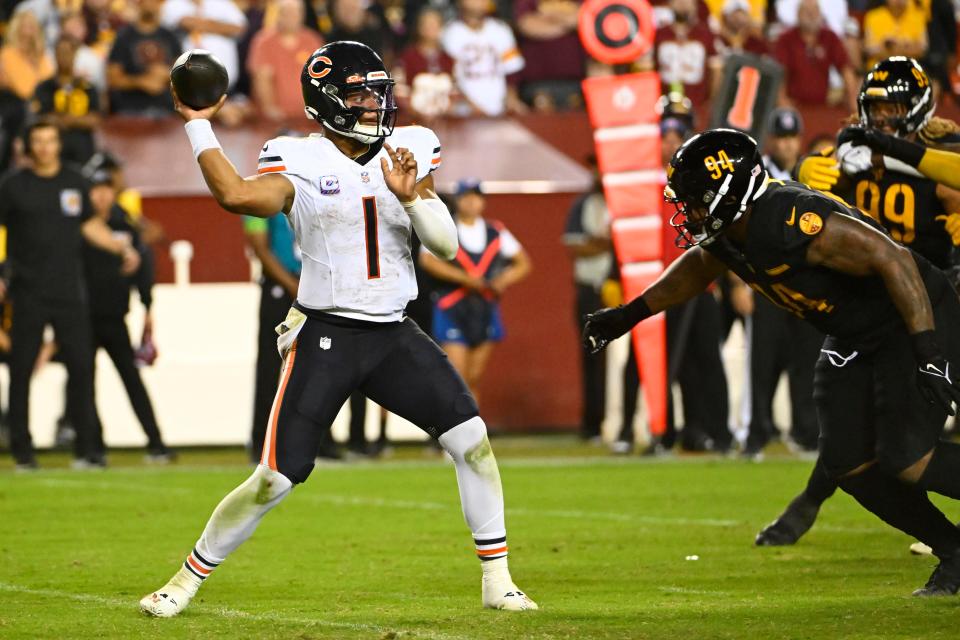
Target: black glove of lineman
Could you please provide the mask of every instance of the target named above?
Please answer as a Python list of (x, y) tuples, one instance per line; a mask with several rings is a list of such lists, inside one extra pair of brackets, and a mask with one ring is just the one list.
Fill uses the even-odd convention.
[(583, 347), (592, 354), (596, 354), (602, 351), (608, 344), (626, 333), (639, 322), (653, 315), (648, 306), (643, 300), (641, 296), (626, 304), (613, 308), (605, 308), (587, 315), (582, 337)]
[(849, 141), (854, 146), (868, 146), (871, 150), (886, 156), (898, 159), (914, 167), (918, 166), (920, 161), (924, 154), (925, 148), (918, 144), (912, 143), (892, 135), (860, 125), (853, 125), (843, 128), (837, 137), (837, 146)]
[(929, 403), (938, 405), (950, 415), (956, 415), (952, 403), (960, 403), (960, 381), (956, 377), (956, 372), (948, 361), (941, 355), (940, 350), (935, 341), (933, 331), (925, 331), (912, 336), (914, 349), (918, 364), (917, 384), (922, 395)]

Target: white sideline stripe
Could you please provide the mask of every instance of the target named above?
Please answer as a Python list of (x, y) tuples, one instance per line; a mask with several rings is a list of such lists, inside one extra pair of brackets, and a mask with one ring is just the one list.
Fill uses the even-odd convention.
[[(434, 638), (438, 640), (465, 640), (466, 636), (454, 636), (426, 630), (407, 631), (369, 624), (341, 622), (316, 618), (293, 617), (276, 614), (258, 614), (222, 607), (212, 607), (208, 605), (193, 605), (192, 609), (207, 615), (212, 615), (227, 618), (237, 618), (258, 621), (288, 623), (305, 626), (312, 625), (358, 631), (370, 631), (380, 633), (393, 632), (405, 635), (409, 633), (415, 637)], [(87, 594), (80, 594), (48, 589), (35, 589), (19, 585), (0, 582), (0, 591), (47, 597), (65, 598), (79, 602), (95, 603), (106, 607), (139, 610), (137, 601)]]

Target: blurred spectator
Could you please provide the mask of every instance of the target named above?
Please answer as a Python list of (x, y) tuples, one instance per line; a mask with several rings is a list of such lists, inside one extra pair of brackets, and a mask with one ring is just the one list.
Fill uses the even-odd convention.
[(62, 148), (61, 159), (66, 165), (74, 165), (78, 168), (87, 162), (95, 152), (94, 131), (100, 122), (100, 101), (98, 93), (92, 85), (74, 73), (76, 55), (81, 43), (69, 36), (63, 35), (57, 41), (55, 51), (57, 74), (37, 87), (33, 104), (34, 113), (45, 116), (60, 127)]
[(262, 116), (273, 122), (296, 118), (303, 118), (304, 114), (300, 83), (300, 75), (304, 62), (314, 50), (323, 45), (323, 40), (317, 32), (304, 26), (304, 5), (302, 0), (279, 0), (276, 4), (277, 14), (275, 27), (262, 29), (253, 39), (247, 64), (252, 82), (252, 98)]
[[(818, 6), (824, 22), (824, 26), (840, 37), (844, 35), (848, 27), (849, 15), (848, 4), (846, 0), (818, 0)], [(775, 0), (776, 18), (782, 27), (791, 28), (797, 26), (799, 22), (798, 13), (799, 6), (805, 0)]]
[[(768, 11), (768, 4), (767, 0), (743, 0), (742, 4), (745, 5), (745, 9), (751, 30), (756, 35), (762, 34), (763, 26), (766, 20), (766, 15)], [(723, 19), (724, 14), (727, 10), (728, 0), (705, 0), (701, 4), (706, 6), (712, 29), (716, 31), (719, 28), (714, 28), (714, 25), (722, 26)], [(700, 9), (699, 14), (702, 20), (706, 18)]]
[(659, 73), (664, 91), (675, 92), (681, 90), (695, 104), (706, 103), (714, 85), (719, 79), (718, 71), (720, 63), (715, 46), (715, 37), (706, 25), (699, 21), (695, 0), (671, 0), (674, 22), (656, 29), (653, 55), (655, 68)]
[(52, 0), (22, 0), (16, 6), (13, 13), (14, 18), (21, 13), (30, 12), (37, 21), (49, 53), (49, 49), (56, 41), (60, 34), (60, 12), (68, 5)]
[(524, 68), (524, 60), (517, 46), (513, 33), (507, 24), (487, 15), (490, 7), (488, 0), (459, 0), (459, 18), (448, 25), (442, 36), (443, 47), (455, 62), (455, 77), (459, 88), (470, 107), (470, 111), (457, 115), (476, 115), (499, 116), (507, 112), (523, 113), (527, 108), (518, 97), (515, 84), (518, 72)]
[[(610, 236), (610, 217), (595, 156), (591, 154), (586, 160), (594, 178), (590, 190), (575, 200), (569, 211), (562, 241), (573, 260), (573, 272), (575, 288), (575, 316), (578, 327), (578, 339), (584, 328), (585, 316), (607, 305), (601, 300), (601, 291), (614, 265), (613, 247)], [(598, 439), (604, 418), (605, 394), (605, 350), (593, 355), (586, 349), (580, 348), (582, 409), (580, 425), (580, 437), (585, 440)]]
[(331, 18), (333, 27), (328, 33), (324, 34), (327, 42), (347, 40), (360, 42), (367, 45), (380, 55), (389, 69), (392, 65), (392, 54), (389, 30), (384, 23), (383, 19), (368, 7), (365, 0), (332, 0)]
[[(121, 269), (122, 259), (114, 253), (89, 245), (84, 246), (84, 263), (89, 295), (93, 341), (92, 370), (95, 377), (96, 352), (102, 347), (110, 358), (123, 384), (133, 409), (147, 438), (147, 461), (165, 463), (173, 460), (174, 454), (164, 445), (149, 395), (135, 363), (135, 356), (125, 317), (129, 311), (130, 289), (136, 284), (145, 310), (145, 332), (150, 332), (153, 272), (143, 275), (124, 274)], [(116, 202), (112, 178), (108, 172), (100, 171), (92, 176), (90, 194), (93, 216), (107, 225), (115, 238), (123, 238), (142, 253), (144, 248), (136, 228)], [(102, 424), (94, 405), (94, 436), (103, 454)], [(148, 264), (140, 264), (140, 272), (146, 269), (152, 270)]]
[(844, 46), (839, 37), (824, 26), (817, 0), (801, 0), (797, 12), (797, 26), (784, 32), (777, 41), (774, 48), (774, 55), (784, 68), (785, 79), (781, 89), (781, 102), (786, 104), (792, 102), (798, 105), (822, 105), (827, 102), (829, 91), (829, 76), (831, 67), (836, 68), (842, 75), (847, 106), (854, 111), (856, 107), (856, 97), (858, 86)]
[(921, 63), (930, 78), (941, 88), (951, 93), (950, 73), (956, 66), (957, 61), (956, 50), (958, 34), (957, 23), (954, 17), (954, 9), (950, 0), (931, 0), (929, 6), (929, 14), (927, 28), (928, 50)]
[(110, 91), (110, 106), (113, 113), (162, 117), (172, 112), (173, 105), (169, 87), (169, 69), (181, 52), (180, 42), (173, 33), (160, 25), (160, 10), (163, 0), (137, 0), (137, 19), (118, 33), (108, 60), (108, 84)]
[(518, 0), (515, 4), (515, 15), (525, 67), (521, 73), (521, 97), (539, 111), (552, 111), (556, 109), (579, 108), (582, 104), (580, 84), (585, 75), (586, 55), (581, 45), (577, 30), (579, 4), (571, 0)]
[(428, 126), (430, 122), (449, 113), (457, 92), (453, 80), (453, 60), (443, 51), (440, 40), (443, 27), (443, 16), (438, 10), (428, 7), (421, 11), (417, 21), (412, 43), (399, 54), (393, 75), (397, 85), (397, 95), (403, 109), (409, 111), (413, 119)]
[(181, 46), (184, 51), (198, 48), (208, 50), (220, 60), (226, 68), (228, 76), (228, 91), (235, 85), (240, 69), (237, 44), (247, 25), (245, 15), (232, 0), (164, 0), (160, 14), (160, 21), (163, 26), (182, 35)]
[(106, 53), (97, 51), (86, 43), (88, 36), (88, 30), (86, 22), (80, 12), (69, 12), (63, 14), (61, 18), (61, 35), (69, 37), (78, 43), (73, 70), (76, 76), (91, 84), (100, 95), (105, 96), (106, 86)]
[(900, 55), (921, 59), (927, 50), (927, 17), (923, 9), (910, 0), (886, 0), (884, 5), (868, 11), (864, 17), (863, 28), (864, 51), (867, 57), (867, 69), (871, 67), (881, 60), (891, 56)]
[(418, 260), (424, 270), (438, 280), (434, 295), (433, 335), (478, 400), (478, 386), (495, 344), (503, 339), (504, 333), (499, 302), (505, 291), (528, 275), (531, 267), (529, 257), (518, 241), (501, 223), (484, 218), (486, 200), (477, 181), (461, 180), (457, 189), (456, 219), (460, 248), (456, 257), (450, 261), (441, 260), (422, 247)]
[[(128, 24), (128, 15), (114, 10), (117, 4), (116, 0), (84, 0), (82, 7), (82, 14), (87, 26), (87, 37), (85, 42), (104, 58), (108, 56), (119, 31)], [(125, 8), (134, 11), (138, 0), (129, 0)], [(122, 7), (124, 2), (119, 3)]]
[(39, 83), (53, 76), (54, 72), (54, 64), (47, 52), (43, 33), (36, 17), (32, 12), (24, 11), (15, 14), (6, 29), (3, 45), (0, 52), (0, 85), (13, 93), (21, 100), (29, 100), (33, 95), (36, 88)]
[(765, 40), (755, 35), (755, 29), (750, 13), (751, 6), (748, 0), (726, 0), (723, 5), (719, 34), (715, 44), (718, 53), (725, 56), (734, 53), (751, 53), (757, 55), (764, 55), (768, 53), (768, 46)]

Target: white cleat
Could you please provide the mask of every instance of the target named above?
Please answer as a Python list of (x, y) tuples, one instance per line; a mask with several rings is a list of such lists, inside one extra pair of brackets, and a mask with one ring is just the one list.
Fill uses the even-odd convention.
[(911, 554), (916, 555), (925, 555), (929, 556), (933, 555), (932, 548), (925, 544), (920, 542), (916, 542), (911, 544), (909, 548)]
[(142, 598), (140, 602), (140, 608), (143, 613), (156, 617), (169, 618), (177, 615), (186, 608), (193, 596), (189, 591), (171, 581), (162, 588)]
[(511, 581), (498, 581), (494, 583), (483, 579), (482, 590), (482, 598), (484, 608), (500, 610), (513, 611), (538, 610), (538, 605), (523, 592)]

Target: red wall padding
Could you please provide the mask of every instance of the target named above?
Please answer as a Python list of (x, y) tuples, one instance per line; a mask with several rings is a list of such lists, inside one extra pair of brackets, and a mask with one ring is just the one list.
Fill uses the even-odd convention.
[[(570, 428), (578, 423), (580, 400), (578, 337), (575, 322), (571, 263), (561, 242), (567, 211), (575, 196), (571, 194), (546, 195), (492, 195), (488, 197), (488, 215), (504, 223), (517, 237), (531, 255), (534, 269), (530, 277), (507, 292), (502, 306), (508, 338), (494, 352), (480, 390), (483, 417), (493, 429)], [(211, 198), (149, 198), (144, 203), (145, 213), (163, 225), (168, 241), (186, 239), (194, 244), (194, 258), (191, 264), (191, 277), (194, 282), (232, 282), (248, 280), (249, 266), (245, 256), (240, 218), (221, 210)], [(157, 252), (158, 281), (171, 283), (173, 271), (167, 245)]]

